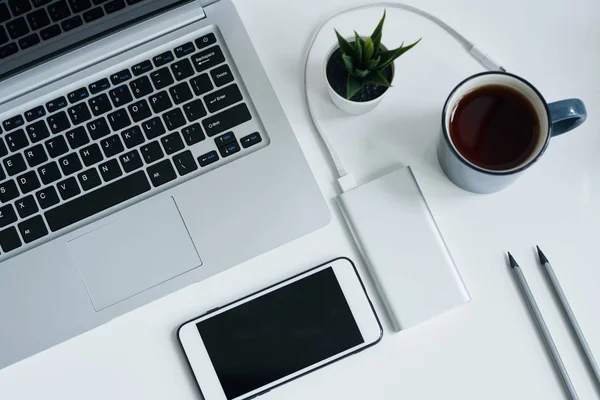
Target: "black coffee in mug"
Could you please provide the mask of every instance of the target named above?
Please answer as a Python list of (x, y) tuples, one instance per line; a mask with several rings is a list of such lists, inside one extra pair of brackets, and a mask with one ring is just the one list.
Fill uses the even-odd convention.
[(475, 89), (467, 93), (457, 102), (450, 119), (449, 130), (451, 140), (459, 153), (470, 162), (482, 168), (493, 170), (509, 170), (516, 167), (525, 162), (535, 149), (541, 135), (540, 122), (537, 112), (529, 100), (522, 94), (508, 86), (498, 85), (486, 85)]

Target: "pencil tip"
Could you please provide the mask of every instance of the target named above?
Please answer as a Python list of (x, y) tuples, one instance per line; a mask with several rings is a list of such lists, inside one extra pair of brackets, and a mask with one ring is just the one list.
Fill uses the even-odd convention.
[(508, 254), (508, 255), (511, 268), (514, 268), (519, 266), (516, 261), (513, 257), (509, 251)]
[(540, 261), (541, 264), (543, 265), (550, 262), (548, 260), (546, 257), (539, 247), (540, 246), (536, 246), (538, 254)]

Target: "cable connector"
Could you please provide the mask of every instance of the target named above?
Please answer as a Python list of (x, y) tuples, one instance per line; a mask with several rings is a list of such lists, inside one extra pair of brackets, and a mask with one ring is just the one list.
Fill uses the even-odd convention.
[(338, 183), (343, 193), (353, 189), (357, 186), (356, 182), (353, 176), (351, 175), (346, 174), (338, 179)]
[(473, 46), (469, 51), (480, 63), (488, 69), (492, 71), (501, 71), (506, 72), (506, 69), (499, 64), (486, 54), (484, 53), (475, 46)]

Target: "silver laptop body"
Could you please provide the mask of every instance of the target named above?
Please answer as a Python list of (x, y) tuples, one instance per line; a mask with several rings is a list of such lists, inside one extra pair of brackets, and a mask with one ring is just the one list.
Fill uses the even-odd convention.
[[(192, 283), (200, 281), (327, 224), (331, 216), (232, 2), (203, 0), (179, 4), (142, 21), (15, 73), (13, 69), (0, 84), (0, 138), (6, 151), (0, 162), (0, 369), (107, 322), (120, 315)], [(11, 70), (10, 60), (2, 59), (6, 71)]]

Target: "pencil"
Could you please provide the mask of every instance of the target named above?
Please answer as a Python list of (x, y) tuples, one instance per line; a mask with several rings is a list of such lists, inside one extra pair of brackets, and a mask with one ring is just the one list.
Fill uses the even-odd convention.
[(598, 385), (600, 385), (600, 370), (592, 352), (582, 331), (557, 278), (550, 263), (544, 254), (538, 246), (536, 245), (540, 262), (543, 267), (560, 302), (564, 312), (568, 319), (571, 327), (577, 338), (580, 346), (588, 362), (590, 367), (594, 374)]
[(535, 300), (520, 267), (510, 253), (508, 254), (510, 265), (514, 273), (521, 290), (523, 296), (527, 303), (532, 316), (537, 326), (538, 330), (544, 341), (547, 349), (550, 354), (554, 364), (556, 371), (562, 382), (569, 399), (574, 400), (578, 400), (578, 396), (573, 386), (567, 371), (564, 365), (554, 342), (547, 327)]

